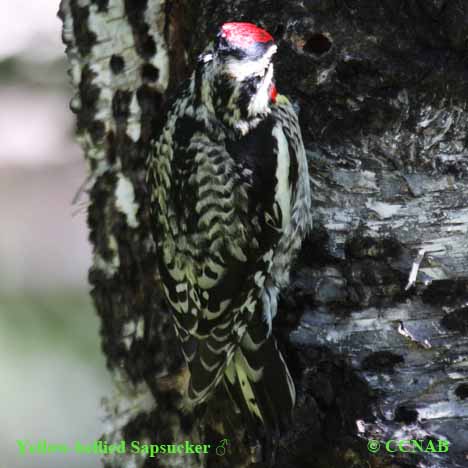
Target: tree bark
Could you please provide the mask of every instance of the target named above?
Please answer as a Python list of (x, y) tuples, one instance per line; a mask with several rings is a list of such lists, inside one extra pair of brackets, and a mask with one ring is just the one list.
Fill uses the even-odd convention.
[[(274, 328), (295, 378), (299, 398), (291, 428), (280, 440), (277, 467), (462, 467), (468, 465), (468, 143), (467, 83), (468, 5), (461, 0), (396, 0), (238, 1), (62, 0), (60, 11), (75, 95), (70, 106), (77, 115), (78, 136), (89, 164), (89, 229), (95, 257), (89, 275), (95, 307), (101, 319), (102, 347), (120, 391), (107, 399), (109, 430), (103, 437), (108, 443), (136, 440), (161, 444), (187, 441), (216, 445), (224, 438), (229, 438), (224, 458), (211, 451), (206, 455), (143, 457), (135, 454), (104, 456), (104, 466), (248, 466), (252, 458), (238, 416), (230, 414), (231, 426), (222, 416), (233, 411), (225, 395), (218, 390), (206, 414), (189, 419), (178, 410), (182, 360), (160, 289), (145, 186), (145, 162), (149, 140), (158, 136), (168, 99), (191, 70), (195, 59), (225, 20), (255, 21), (273, 34), (279, 47), (276, 68), (277, 88), (297, 105), (308, 156), (312, 186), (314, 230), (305, 242), (288, 290), (284, 292)], [(386, 451), (382, 443), (378, 453), (368, 452), (369, 439), (422, 439), (426, 448), (431, 440), (448, 439), (448, 453)]]

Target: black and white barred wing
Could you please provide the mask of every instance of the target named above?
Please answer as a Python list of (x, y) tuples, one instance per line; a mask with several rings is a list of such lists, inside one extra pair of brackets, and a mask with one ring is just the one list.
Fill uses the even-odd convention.
[(173, 309), (176, 326), (191, 373), (188, 397), (195, 403), (203, 402), (219, 382), (238, 345), (257, 306), (262, 285), (272, 264), (272, 253), (281, 233), (278, 207), (260, 207), (251, 199), (254, 181), (254, 169), (239, 158), (233, 158), (224, 145), (216, 143), (200, 130), (200, 124), (187, 117), (177, 119), (170, 117), (162, 138), (155, 148), (150, 163), (150, 180), (154, 181), (153, 211), (158, 220), (160, 271), (167, 298)]
[(273, 114), (277, 123), (278, 147), (279, 159), (283, 161), (283, 185), (287, 189), (278, 191), (278, 198), (283, 200), (283, 213), (286, 213), (287, 221), (283, 220), (283, 234), (277, 246), (272, 275), (279, 287), (285, 287), (289, 282), (289, 271), (294, 257), (299, 249), (304, 238), (312, 227), (310, 182), (307, 162), (297, 115), (288, 99), (280, 94), (277, 99), (277, 103), (273, 108)]

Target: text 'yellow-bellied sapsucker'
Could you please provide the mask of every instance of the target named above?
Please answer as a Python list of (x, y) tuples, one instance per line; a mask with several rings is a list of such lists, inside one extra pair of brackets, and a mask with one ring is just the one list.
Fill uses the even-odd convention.
[(148, 163), (148, 185), (155, 225), (160, 274), (167, 300), (173, 312), (174, 323), (190, 372), (187, 400), (193, 407), (207, 400), (221, 380), (242, 411), (258, 423), (276, 427), (289, 418), (295, 399), (294, 384), (272, 334), (272, 320), (276, 315), (279, 290), (288, 283), (290, 265), (310, 225), (310, 185), (305, 153), (297, 117), (289, 101), (277, 93), (273, 79), (272, 58), (277, 48), (268, 32), (250, 23), (233, 22), (222, 25), (215, 41), (200, 56), (195, 71), (173, 104), (159, 140), (153, 143)]

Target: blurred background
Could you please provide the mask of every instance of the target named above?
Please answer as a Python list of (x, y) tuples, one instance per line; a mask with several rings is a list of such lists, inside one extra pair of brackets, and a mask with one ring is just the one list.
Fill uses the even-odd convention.
[(71, 95), (63, 46), (61, 42), (61, 23), (56, 15), (60, 0), (0, 0), (0, 468), (43, 467), (100, 467), (99, 457), (86, 455), (20, 455), (16, 440), (20, 439), (35, 444), (43, 439), (53, 443), (93, 442), (103, 431), (100, 397), (110, 393), (111, 384), (100, 349), (99, 324), (88, 294), (87, 271), (91, 261), (91, 249), (87, 239), (86, 214), (86, 198), (72, 205), (74, 196), (86, 177), (86, 168), (80, 149), (74, 141), (74, 118), (68, 106)]

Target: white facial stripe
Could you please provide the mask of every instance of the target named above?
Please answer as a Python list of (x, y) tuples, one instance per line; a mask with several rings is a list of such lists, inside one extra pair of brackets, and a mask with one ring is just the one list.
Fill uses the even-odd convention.
[(247, 61), (245, 60), (231, 60), (227, 62), (226, 67), (229, 74), (239, 81), (243, 81), (247, 77), (253, 75), (264, 75), (265, 69), (269, 66), (272, 56), (276, 53), (277, 49), (277, 45), (272, 45), (264, 55), (260, 59)]
[(267, 73), (260, 87), (254, 97), (249, 104), (248, 109), (249, 115), (253, 116), (267, 111), (270, 99), (269, 93), (269, 89), (271, 85), (273, 76), (273, 65), (274, 64), (270, 63)]

